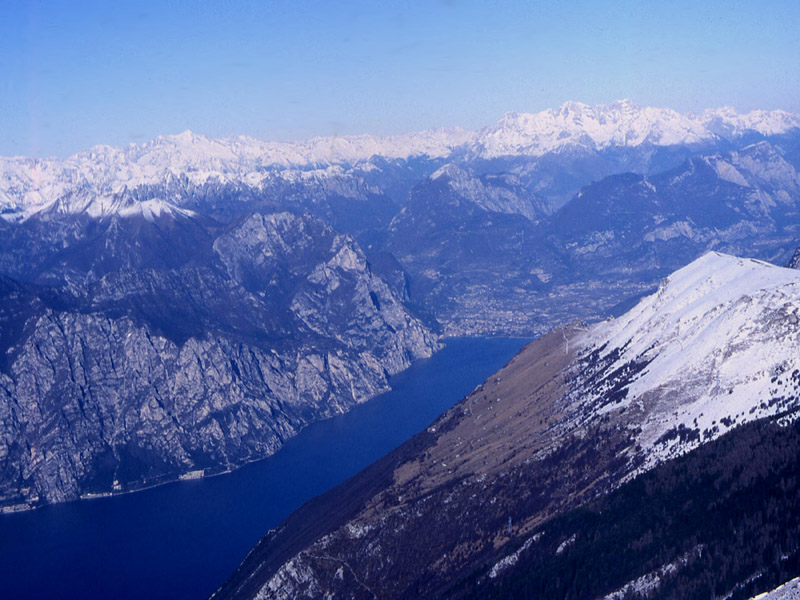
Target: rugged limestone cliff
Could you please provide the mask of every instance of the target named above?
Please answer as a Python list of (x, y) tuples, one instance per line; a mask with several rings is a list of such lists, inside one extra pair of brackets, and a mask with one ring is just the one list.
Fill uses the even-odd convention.
[(406, 368), (414, 359), (431, 355), (438, 345), (436, 335), (410, 314), (398, 294), (373, 272), (356, 242), (311, 217), (285, 214), (254, 215), (216, 237), (208, 251), (216, 259), (201, 266), (187, 262), (178, 268), (111, 269), (94, 281), (54, 288), (3, 280), (1, 310), (3, 370), (0, 376), (0, 506), (27, 505), (71, 500), (83, 495), (135, 489), (190, 475), (220, 472), (271, 454), (308, 422), (337, 414), (388, 389), (388, 376)]

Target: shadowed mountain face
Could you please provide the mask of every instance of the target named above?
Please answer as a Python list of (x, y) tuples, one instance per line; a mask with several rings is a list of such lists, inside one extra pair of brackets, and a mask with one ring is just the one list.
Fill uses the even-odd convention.
[[(128, 490), (169, 480), (192, 471), (219, 472), (268, 455), (309, 421), (338, 413), (389, 388), (387, 376), (405, 368), (416, 358), (430, 355), (437, 346), (436, 336), (406, 310), (401, 297), (371, 270), (362, 251), (352, 238), (335, 232), (319, 220), (284, 213), (253, 216), (227, 228), (209, 227), (191, 217), (160, 215), (147, 219), (112, 218), (111, 223), (87, 225), (94, 232), (45, 261), (28, 275), (40, 282), (67, 281), (59, 287), (3, 279), (1, 309), (3, 361), (0, 424), (0, 504), (9, 505), (69, 500), (86, 494)], [(168, 245), (187, 242), (175, 253)]]
[(661, 278), (711, 249), (784, 263), (800, 232), (800, 174), (777, 147), (762, 141), (734, 152), (693, 158), (668, 171), (652, 175), (623, 173), (590, 184), (552, 216), (539, 197), (524, 193), (519, 177), (481, 177), (449, 164), (411, 190), (408, 199), (390, 224), (384, 248), (394, 254), (409, 274), (415, 300), (431, 307), (447, 333), (541, 333), (556, 323), (578, 318), (590, 320), (608, 315), (618, 302), (653, 288)]
[(649, 177), (631, 174), (614, 176), (588, 187), (554, 216), (553, 233), (565, 246), (572, 262), (582, 269), (607, 276), (649, 277), (653, 273), (664, 274), (684, 264), (710, 248), (742, 255), (767, 254), (766, 258), (777, 258), (772, 253), (796, 233), (799, 211), (800, 176), (769, 144), (763, 143), (729, 155), (692, 159), (677, 169)]
[(798, 248), (787, 265), (790, 268), (800, 269), (800, 248)]
[(767, 419), (737, 429), (681, 458), (662, 465), (638, 479), (597, 500), (548, 521), (512, 553), (478, 576), (466, 577), (443, 595), (450, 598), (630, 598), (669, 599), (719, 597), (746, 599), (800, 574), (800, 548), (796, 542), (800, 529), (800, 512), (797, 507), (797, 472), (800, 467), (800, 421), (786, 427)]
[[(800, 405), (800, 364), (796, 351), (800, 333), (800, 276), (793, 270), (712, 253), (671, 275), (656, 292), (619, 318), (592, 326), (557, 329), (527, 346), (511, 362), (423, 432), (342, 486), (308, 503), (262, 539), (214, 598), (350, 598), (481, 597), (482, 590), (525, 596), (527, 580), (542, 565), (556, 564), (559, 570), (538, 575), (530, 590), (567, 590), (567, 597), (594, 597), (588, 590), (606, 594), (689, 553), (679, 567), (705, 565), (692, 560), (699, 544), (728, 551), (732, 546), (708, 530), (695, 540), (689, 536), (662, 553), (647, 554), (602, 578), (579, 580), (557, 578), (594, 547), (607, 549), (613, 543), (638, 545), (634, 536), (617, 543), (602, 507), (624, 512), (625, 499), (637, 496), (628, 482), (638, 475), (654, 473), (648, 481), (657, 486), (665, 467), (674, 470), (651, 494), (706, 494), (705, 474), (686, 479), (677, 459), (697, 461), (698, 474), (709, 467), (709, 457), (723, 452), (735, 477), (731, 494), (757, 489), (748, 475), (738, 479), (743, 450), (757, 437), (770, 457), (752, 471), (765, 476), (773, 460), (780, 473), (790, 473), (796, 457), (778, 455), (782, 438), (771, 439), (774, 424), (758, 429), (741, 429), (756, 420), (792, 421)], [(772, 564), (779, 579), (781, 560), (747, 561), (725, 572), (724, 586), (744, 583), (754, 568)], [(580, 538), (583, 513), (570, 512), (589, 502), (601, 537), (583, 540), (574, 554), (563, 554)], [(735, 496), (720, 494), (718, 501), (751, 532), (750, 514), (735, 513)], [(725, 434), (735, 436), (749, 430), (729, 446), (707, 446)], [(763, 493), (779, 499), (782, 479), (778, 476)], [(800, 517), (794, 507), (786, 516), (786, 526), (795, 527)], [(647, 535), (645, 527), (624, 535)], [(688, 459), (699, 447), (705, 454)], [(785, 549), (795, 557), (796, 545)]]

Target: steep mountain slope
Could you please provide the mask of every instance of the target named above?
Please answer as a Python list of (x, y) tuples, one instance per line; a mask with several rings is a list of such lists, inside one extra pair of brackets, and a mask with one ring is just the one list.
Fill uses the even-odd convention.
[(452, 598), (599, 598), (615, 600), (632, 597), (654, 599), (717, 598), (744, 599), (800, 573), (800, 511), (796, 503), (800, 462), (800, 420), (784, 426), (770, 420), (762, 420), (737, 429), (676, 460), (661, 465), (636, 480), (595, 501), (548, 521), (513, 553), (476, 575), (454, 585), (446, 595)]
[(730, 154), (692, 158), (679, 168), (648, 177), (634, 174), (615, 175), (589, 186), (554, 216), (553, 233), (565, 246), (575, 264), (593, 274), (624, 276), (633, 279), (669, 272), (711, 249), (737, 253), (755, 253), (777, 259), (780, 248), (790, 245), (797, 236), (797, 225), (800, 212), (800, 175), (772, 146), (764, 142)]
[[(2, 280), (0, 314), (3, 365), (0, 386), (0, 505), (28, 505), (73, 499), (85, 494), (127, 490), (171, 480), (188, 473), (220, 472), (270, 454), (308, 422), (338, 413), (389, 388), (387, 376), (406, 368), (413, 359), (430, 355), (438, 343), (434, 334), (409, 313), (399, 296), (373, 272), (356, 242), (314, 218), (283, 214), (255, 215), (220, 233), (204, 229), (194, 250), (196, 257), (213, 256), (214, 260), (170, 262), (170, 246), (125, 245), (103, 242), (132, 223), (117, 218), (95, 239), (51, 261), (46, 276), (71, 278), (72, 269), (84, 276), (58, 288)], [(138, 222), (137, 227), (155, 227), (161, 235), (174, 224), (163, 214)]]
[[(214, 598), (293, 598), (304, 597), (393, 598), (436, 597), (449, 593), (454, 582), (488, 574), (493, 564), (513, 563), (516, 550), (536, 544), (536, 534), (547, 520), (607, 494), (634, 478), (758, 419), (795, 414), (800, 404), (800, 360), (796, 351), (800, 338), (800, 274), (761, 262), (710, 253), (667, 278), (657, 293), (646, 298), (624, 316), (586, 328), (574, 327), (556, 330), (527, 346), (505, 367), (420, 434), (347, 483), (301, 508), (262, 540)], [(559, 540), (565, 550), (572, 541)]]
[(119, 269), (167, 271), (187, 265), (204, 266), (214, 262), (211, 246), (213, 238), (222, 228), (212, 220), (165, 203), (147, 202), (131, 205), (130, 211), (98, 219), (70, 215), (64, 218), (51, 219), (41, 215), (7, 229), (7, 234), (0, 242), (0, 269), (9, 276), (36, 283), (59, 286), (66, 282), (77, 284), (87, 284)]

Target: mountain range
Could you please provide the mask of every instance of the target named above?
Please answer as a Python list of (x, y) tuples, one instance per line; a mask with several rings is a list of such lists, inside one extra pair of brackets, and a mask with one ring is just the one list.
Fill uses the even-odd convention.
[(17, 157), (0, 159), (0, 213), (6, 220), (22, 220), (62, 199), (64, 211), (81, 212), (88, 209), (84, 201), (89, 194), (101, 198), (183, 177), (196, 187), (214, 180), (219, 183), (234, 181), (253, 187), (263, 187), (276, 173), (291, 174), (288, 179), (319, 176), (332, 177), (348, 171), (369, 179), (369, 172), (381, 169), (384, 161), (401, 161), (407, 164), (416, 159), (451, 162), (494, 161), (508, 157), (538, 158), (556, 154), (600, 153), (611, 150), (639, 149), (641, 162), (648, 163), (662, 149), (675, 147), (702, 148), (723, 147), (754, 136), (773, 137), (800, 128), (800, 116), (782, 111), (755, 110), (742, 115), (727, 107), (696, 114), (681, 114), (671, 109), (640, 106), (626, 100), (593, 107), (570, 101), (557, 110), (546, 110), (536, 114), (508, 113), (495, 125), (476, 131), (440, 129), (399, 136), (379, 137), (366, 135), (311, 139), (303, 142), (265, 142), (250, 138), (211, 139), (188, 131), (126, 148), (98, 146), (63, 160)]
[[(474, 132), (438, 130), (384, 138), (365, 136), (317, 139), (293, 143), (262, 142), (247, 138), (215, 140), (187, 132), (124, 148), (100, 147), (63, 159), (0, 158), (0, 230), (33, 221), (38, 229), (71, 219), (100, 221), (113, 215), (191, 214), (227, 224), (254, 212), (309, 214), (354, 237), (376, 264), (397, 261), (410, 277), (416, 305), (430, 307), (447, 334), (543, 334), (556, 320), (602, 317), (620, 301), (620, 274), (631, 295), (649, 290), (658, 279), (710, 249), (776, 261), (786, 260), (795, 240), (800, 161), (800, 116), (780, 111), (754, 111), (742, 115), (727, 107), (688, 115), (623, 101), (592, 107), (573, 102), (536, 114), (509, 113), (495, 125)], [(581, 307), (581, 314), (563, 314), (563, 305)], [(637, 209), (639, 202), (649, 203), (647, 211)]]
[(184, 213), (152, 213), (117, 217), (87, 226), (81, 238), (42, 267), (41, 284), (0, 278), (1, 367), (0, 378), (0, 503), (13, 509), (150, 486), (183, 477), (219, 473), (271, 454), (306, 423), (342, 412), (390, 388), (388, 378), (438, 348), (437, 336), (404, 306), (402, 294), (372, 272), (358, 243), (316, 219), (286, 213), (254, 215), (229, 228), (213, 228)]
[(124, 148), (98, 147), (65, 159), (1, 158), (0, 172), (0, 506), (12, 509), (144, 487), (182, 477), (218, 473), (270, 454), (308, 422), (336, 414), (389, 388), (392, 375), (438, 349), (441, 335), (541, 335), (559, 325), (622, 314), (666, 276), (711, 250), (787, 265), (800, 239), (800, 117), (780, 111), (756, 111), (743, 115), (726, 108), (691, 116), (623, 101), (594, 108), (574, 102), (536, 115), (508, 114), (496, 125), (476, 132), (441, 130), (384, 138), (360, 136), (281, 144), (242, 138), (214, 140), (187, 132)]

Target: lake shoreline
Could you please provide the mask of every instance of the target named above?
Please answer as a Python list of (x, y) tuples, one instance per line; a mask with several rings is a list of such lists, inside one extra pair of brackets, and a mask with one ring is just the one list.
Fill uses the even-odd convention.
[[(527, 343), (534, 338), (514, 336), (448, 336), (438, 339), (443, 345), (429, 357), (417, 359), (404, 370), (394, 375), (389, 378), (389, 388), (361, 402), (355, 404), (346, 411), (338, 414), (328, 416), (308, 422), (293, 435), (285, 439), (277, 449), (271, 453), (254, 459), (233, 465), (229, 468), (217, 471), (212, 467), (191, 471), (167, 478), (163, 480), (121, 490), (113, 490), (83, 493), (80, 497), (61, 502), (29, 504), (25, 503), (14, 505), (0, 506), (0, 519), (7, 516), (34, 511), (50, 506), (65, 505), (75, 502), (103, 500), (150, 490), (168, 485), (201, 479), (207, 479), (233, 473), (245, 467), (273, 457), (283, 449), (287, 442), (294, 439), (310, 426), (346, 415), (355, 408), (375, 400), (388, 393), (393, 391), (391, 384), (392, 379), (406, 372), (421, 361), (430, 360), (445, 348), (448, 341), (467, 340), (494, 340), (523, 341)], [(202, 475), (195, 477), (185, 477), (189, 474), (197, 471), (203, 471)]]
[(391, 378), (392, 390), (353, 407), (349, 412), (312, 423), (284, 444), (278, 452), (222, 474), (160, 484), (146, 489), (119, 492), (110, 496), (46, 505), (0, 517), (0, 561), (14, 577), (0, 578), (0, 597), (29, 598), (141, 598), (206, 598), (236, 567), (259, 539), (304, 503), (347, 480), (425, 428), (511, 359), (530, 338), (449, 338), (444, 349)]

